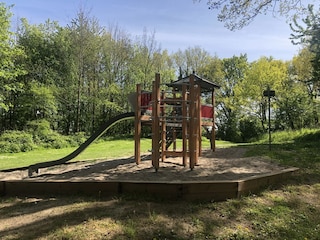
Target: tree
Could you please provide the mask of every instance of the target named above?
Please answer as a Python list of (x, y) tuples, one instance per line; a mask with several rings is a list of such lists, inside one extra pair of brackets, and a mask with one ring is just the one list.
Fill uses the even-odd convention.
[(180, 76), (185, 76), (189, 75), (193, 72), (199, 73), (199, 70), (203, 69), (208, 63), (211, 57), (209, 53), (205, 50), (198, 46), (194, 46), (196, 47), (190, 47), (186, 49), (183, 51), (179, 49), (176, 53), (173, 54), (173, 60), (176, 67), (178, 71)]
[(221, 78), (222, 80), (224, 76), (223, 73), (223, 66), (222, 68), (223, 61), (217, 56), (210, 57), (212, 56), (210, 56), (206, 62), (206, 64), (200, 67), (197, 71), (198, 74), (206, 79), (210, 80), (213, 82), (221, 82)]
[(318, 13), (314, 13), (313, 6), (309, 4), (308, 11), (308, 16), (301, 21), (305, 24), (305, 27), (301, 25), (297, 22), (297, 18), (295, 18), (293, 24), (290, 25), (293, 32), (295, 33), (291, 34), (292, 44), (300, 44), (307, 48), (309, 52), (310, 52), (308, 56), (312, 65), (312, 79), (304, 79), (304, 81), (308, 81), (311, 96), (315, 97), (319, 94), (320, 90), (320, 16), (319, 18), (320, 10)]
[(279, 130), (288, 129), (297, 129), (311, 127), (313, 126), (312, 123), (313, 114), (311, 100), (308, 96), (305, 84), (304, 86), (302, 82), (297, 81), (294, 77), (290, 72), (292, 72), (292, 67), (289, 67), (289, 73), (287, 77), (281, 82), (281, 87), (277, 89), (276, 94), (274, 111), (275, 113), (274, 119), (275, 123), (275, 129), (281, 129)]
[[(240, 29), (249, 24), (254, 20), (257, 15), (262, 14), (266, 14), (270, 12), (274, 15), (284, 16), (290, 19), (293, 15), (305, 12), (306, 8), (302, 0), (280, 0), (282, 1), (274, 0), (256, 0), (252, 1), (244, 0), (231, 1), (227, 0), (207, 0), (207, 4), (209, 9), (216, 10), (220, 10), (218, 16), (218, 20), (225, 23), (225, 27), (231, 30), (235, 30)], [(194, 0), (199, 2), (202, 0)]]
[(7, 7), (4, 3), (0, 3), (0, 111), (0, 115), (2, 122), (2, 128), (0, 130), (4, 130), (7, 126), (12, 128), (14, 124), (13, 114), (14, 102), (16, 97), (19, 93), (23, 92), (23, 83), (18, 81), (18, 77), (27, 73), (20, 61), (26, 56), (25, 55), (23, 50), (15, 44), (14, 34), (10, 30), (10, 22), (11, 14), (9, 11), (11, 7)]
[(152, 82), (154, 78), (154, 74), (156, 70), (156, 56), (161, 53), (161, 48), (160, 44), (156, 41), (155, 36), (155, 32), (148, 33), (147, 29), (145, 28), (142, 35), (137, 38), (134, 44), (133, 56), (132, 63), (132, 68), (134, 76), (135, 82), (142, 82), (142, 88), (146, 90), (152, 88)]
[(225, 140), (236, 141), (240, 141), (240, 134), (238, 125), (242, 106), (240, 106), (238, 101), (239, 99), (236, 95), (235, 91), (237, 87), (245, 78), (248, 67), (247, 56), (245, 55), (240, 55), (239, 57), (235, 56), (231, 58), (223, 59), (222, 64), (223, 78), (217, 82), (221, 87), (218, 92), (216, 101), (217, 105), (218, 133), (219, 136)]
[(315, 91), (315, 86), (313, 82), (314, 81), (313, 72), (313, 67), (312, 60), (314, 57), (314, 53), (313, 53), (306, 47), (305, 47), (299, 51), (298, 55), (294, 56), (292, 60), (292, 68), (291, 75), (292, 73), (294, 79), (297, 81), (301, 82), (307, 89), (307, 93), (310, 97), (312, 99), (314, 95)]
[(319, 115), (320, 114), (319, 109), (319, 98), (317, 97), (319, 89), (319, 81), (315, 81), (313, 67), (312, 59), (314, 58), (314, 53), (310, 52), (310, 51), (306, 46), (300, 50), (298, 55), (293, 58), (290, 73), (291, 71), (291, 78), (295, 80), (300, 86), (300, 89), (304, 91), (304, 93), (308, 98), (304, 107), (304, 113), (300, 116), (304, 116), (303, 121), (300, 122), (303, 126), (312, 127), (318, 123)]
[[(311, 63), (312, 69), (312, 77), (301, 80), (306, 83), (309, 91), (309, 95), (312, 99), (312, 103), (314, 116), (314, 123), (318, 125), (319, 119), (319, 101), (316, 100), (320, 95), (320, 16), (319, 18), (320, 10), (314, 14), (314, 6), (309, 4), (308, 9), (308, 15), (302, 21), (305, 26), (300, 25), (295, 18), (291, 28), (294, 33), (291, 36), (292, 42), (295, 44), (300, 44), (309, 50), (307, 51), (304, 56), (309, 58), (309, 63)], [(309, 72), (307, 68), (306, 70), (307, 74)]]
[(175, 74), (175, 70), (174, 66), (173, 61), (167, 50), (164, 50), (160, 53), (156, 53), (154, 57), (155, 59), (155, 72), (157, 72), (161, 74), (161, 77), (162, 81), (167, 83), (171, 81), (176, 78)]
[(127, 95), (135, 89), (135, 82), (130, 76), (130, 63), (133, 57), (132, 41), (127, 33), (117, 25), (110, 25), (107, 31), (102, 36), (102, 68), (103, 68), (101, 81), (103, 88), (100, 89), (101, 99), (103, 101), (104, 109), (102, 115), (103, 119), (125, 109), (128, 111), (128, 105), (123, 104), (119, 104), (120, 102), (125, 103)]
[(16, 111), (20, 119), (19, 123), (22, 127), (29, 121), (41, 118), (45, 118), (53, 126), (59, 127), (59, 130), (63, 129), (64, 132), (68, 133), (58, 120), (59, 117), (62, 123), (72, 107), (68, 106), (70, 103), (69, 98), (74, 89), (70, 89), (70, 81), (72, 73), (72, 62), (70, 56), (70, 46), (65, 29), (59, 26), (57, 22), (47, 20), (44, 24), (34, 25), (30, 25), (26, 19), (21, 19), (21, 23), (18, 28), (17, 37), (17, 44), (23, 48), (27, 56), (23, 62), (24, 66), (28, 69), (28, 74), (18, 78), (24, 83), (24, 93), (19, 95), (16, 101)]
[(98, 20), (90, 16), (89, 12), (84, 11), (83, 9), (79, 9), (75, 18), (71, 20), (71, 22), (68, 28), (70, 35), (70, 39), (72, 46), (72, 57), (75, 68), (74, 69), (74, 75), (73, 80), (76, 91), (76, 104), (75, 109), (76, 109), (73, 132), (85, 131), (92, 132), (96, 125), (97, 99), (97, 94), (99, 90), (99, 80), (101, 76), (101, 54), (100, 56), (102, 45), (101, 36), (105, 30), (99, 24)]
[(286, 63), (280, 60), (275, 60), (272, 58), (263, 57), (251, 63), (244, 80), (239, 84), (235, 90), (235, 94), (240, 98), (238, 104), (242, 107), (242, 111), (243, 115), (250, 116), (253, 118), (258, 118), (260, 121), (262, 129), (266, 129), (267, 111), (267, 98), (263, 96), (263, 91), (267, 89), (268, 87), (276, 91), (281, 90), (283, 81), (287, 79), (288, 76), (287, 65)]

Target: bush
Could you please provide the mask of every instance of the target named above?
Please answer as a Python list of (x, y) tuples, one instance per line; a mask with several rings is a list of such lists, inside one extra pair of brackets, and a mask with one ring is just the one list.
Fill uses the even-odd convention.
[(3, 153), (10, 153), (10, 147), (11, 143), (3, 141), (0, 141), (0, 152)]
[(53, 131), (52, 131), (46, 135), (42, 136), (41, 139), (40, 146), (46, 148), (51, 148), (58, 149), (68, 147), (70, 146), (67, 140), (66, 139), (68, 138)]
[(253, 117), (246, 117), (242, 119), (241, 118), (239, 125), (239, 129), (241, 133), (241, 137), (243, 142), (246, 142), (258, 140), (259, 136), (263, 133), (263, 130), (259, 120)]
[(218, 128), (216, 138), (219, 139), (227, 141), (236, 142), (241, 142), (241, 134), (237, 127), (235, 124), (231, 125), (225, 124), (221, 125), (218, 125)]
[(54, 138), (52, 140), (51, 145), (50, 143), (49, 148), (53, 148), (58, 149), (63, 148), (70, 147), (70, 144), (67, 142), (65, 138), (61, 138), (61, 135), (60, 137)]
[(77, 133), (70, 136), (66, 136), (62, 135), (57, 132), (53, 131), (50, 127), (50, 123), (45, 120), (36, 120), (28, 123), (25, 131), (7, 131), (0, 135), (0, 153), (10, 153), (25, 152), (30, 151), (38, 147), (45, 148), (52, 148), (57, 149), (69, 147), (77, 147), (83, 143), (87, 138), (84, 132)]
[(302, 142), (319, 141), (320, 137), (320, 130), (313, 130), (309, 129), (306, 129), (298, 131), (301, 132), (301, 136), (295, 137), (295, 142)]
[(68, 138), (70, 137), (64, 136), (54, 131), (50, 128), (50, 124), (47, 120), (43, 119), (39, 120), (37, 120), (28, 122), (26, 130), (32, 134), (33, 136), (34, 142), (40, 146), (46, 148), (52, 148), (59, 149), (75, 145), (71, 143), (74, 142)]
[(26, 131), (32, 134), (35, 142), (38, 144), (40, 144), (44, 138), (54, 131), (50, 128), (50, 124), (47, 120), (43, 119), (40, 120), (36, 120), (28, 122), (26, 126)]
[(67, 142), (68, 141), (70, 145), (71, 146), (75, 147), (80, 145), (87, 140), (88, 137), (86, 136), (85, 132), (79, 132), (72, 135), (68, 136)]
[(9, 153), (24, 152), (32, 150), (36, 148), (36, 146), (33, 141), (33, 136), (29, 133), (27, 133), (23, 131), (5, 131), (0, 137), (0, 152), (5, 153)]

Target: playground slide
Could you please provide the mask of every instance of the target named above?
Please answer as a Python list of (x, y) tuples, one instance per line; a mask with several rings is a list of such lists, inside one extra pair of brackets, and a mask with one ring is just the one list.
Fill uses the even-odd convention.
[(40, 168), (44, 168), (56, 165), (63, 164), (71, 160), (77, 156), (83, 151), (94, 141), (102, 135), (111, 127), (117, 123), (121, 121), (129, 119), (133, 119), (135, 115), (133, 111), (128, 113), (120, 114), (113, 118), (108, 121), (104, 124), (89, 138), (83, 143), (74, 151), (68, 155), (60, 159), (46, 162), (39, 163), (31, 165), (28, 167), (29, 171), (28, 172), (30, 178), (34, 172), (38, 173)]

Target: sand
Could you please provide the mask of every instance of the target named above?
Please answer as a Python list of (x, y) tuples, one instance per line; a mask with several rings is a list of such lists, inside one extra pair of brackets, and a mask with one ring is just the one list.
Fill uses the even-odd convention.
[(257, 175), (271, 173), (285, 168), (271, 162), (271, 160), (264, 157), (244, 157), (246, 148), (236, 148), (220, 148), (213, 152), (210, 150), (204, 150), (202, 155), (199, 159), (199, 164), (192, 170), (188, 167), (182, 166), (182, 158), (167, 158), (165, 162), (160, 162), (160, 167), (157, 173), (152, 166), (150, 154), (143, 155), (141, 164), (137, 165), (132, 157), (117, 159), (105, 159), (90, 161), (71, 162), (66, 164), (40, 169), (40, 173), (29, 179), (27, 171), (0, 172), (0, 181), (19, 180), (50, 181), (103, 181), (114, 180), (119, 181), (124, 180), (161, 182), (165, 181), (169, 182), (176, 181), (189, 181), (238, 180)]

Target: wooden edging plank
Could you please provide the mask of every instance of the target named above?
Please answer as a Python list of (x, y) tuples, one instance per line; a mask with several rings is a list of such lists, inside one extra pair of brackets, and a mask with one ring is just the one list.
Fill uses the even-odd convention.
[(0, 196), (28, 196), (51, 195), (78, 195), (103, 196), (112, 196), (120, 194), (145, 194), (168, 199), (199, 200), (221, 201), (232, 198), (236, 198), (251, 193), (255, 193), (266, 187), (280, 182), (291, 175), (299, 169), (291, 168), (276, 172), (247, 178), (246, 179), (230, 181), (186, 181), (164, 182), (125, 181), (101, 181), (97, 182), (89, 181), (42, 181), (40, 182), (31, 180), (27, 181), (2, 181), (0, 184)]

